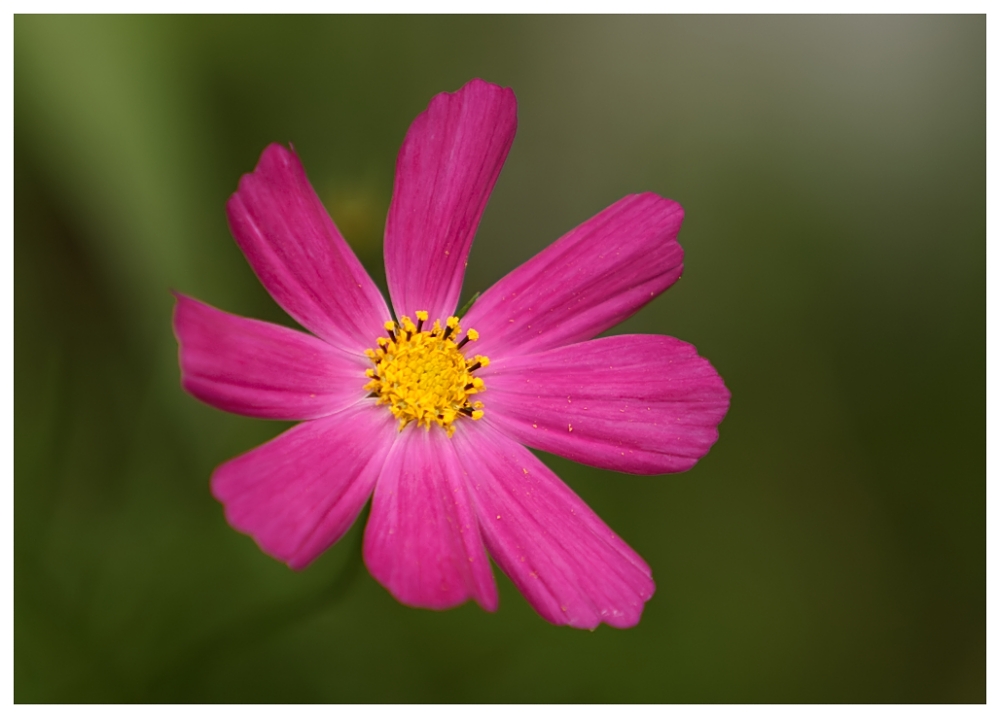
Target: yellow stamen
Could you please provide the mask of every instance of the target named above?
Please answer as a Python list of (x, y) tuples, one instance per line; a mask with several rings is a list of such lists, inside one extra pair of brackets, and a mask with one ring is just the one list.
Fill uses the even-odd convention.
[[(467, 360), (454, 339), (461, 333), (458, 317), (448, 317), (443, 330), (439, 319), (435, 321), (433, 327), (419, 331), (410, 318), (403, 315), (398, 323), (386, 322), (385, 327), (391, 336), (377, 338), (377, 350), (367, 349), (364, 353), (375, 365), (364, 373), (369, 380), (363, 387), (377, 398), (377, 404), (387, 404), (390, 412), (399, 420), (400, 431), (411, 421), (428, 429), (435, 423), (451, 436), (455, 430), (454, 422), (462, 415), (478, 421), (484, 414), (482, 401), (471, 402), (470, 397), (485, 390), (483, 379), (471, 375), (476, 368), (488, 366), (490, 360), (481, 354)], [(422, 328), (428, 317), (428, 312), (422, 310), (415, 313)], [(466, 333), (469, 340), (478, 340), (478, 333), (471, 329)]]

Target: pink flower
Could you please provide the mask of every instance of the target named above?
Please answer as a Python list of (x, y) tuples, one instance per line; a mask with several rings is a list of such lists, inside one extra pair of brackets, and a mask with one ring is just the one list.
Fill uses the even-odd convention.
[(676, 239), (684, 214), (679, 204), (651, 193), (627, 196), (579, 226), (485, 292), (460, 322), (454, 317), (474, 232), (516, 133), (516, 102), (512, 90), (475, 79), (456, 92), (437, 95), (410, 127), (399, 155), (384, 247), (389, 292), (398, 321), (322, 206), (294, 152), (276, 144), (266, 147), (255, 170), (242, 178), (226, 209), (236, 241), (267, 291), (310, 334), (229, 314), (178, 293), (174, 321), (185, 390), (216, 408), (253, 417), (303, 421), (285, 434), (218, 467), (210, 482), (231, 526), (254, 537), (263, 551), (300, 570), (346, 533), (370, 496), (374, 497), (364, 537), (364, 559), (372, 575), (404, 604), (443, 610), (473, 599), (489, 612), (497, 608), (497, 593), (487, 551), (543, 618), (558, 625), (633, 627), (655, 589), (649, 566), (524, 445), (599, 467), (639, 474), (685, 471), (711, 448), (730, 395), (714, 368), (690, 345), (667, 336), (629, 335), (592, 339), (637, 311), (681, 277), (683, 252)]

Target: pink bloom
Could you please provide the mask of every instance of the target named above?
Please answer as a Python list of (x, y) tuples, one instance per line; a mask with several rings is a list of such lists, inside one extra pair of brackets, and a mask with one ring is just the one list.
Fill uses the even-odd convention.
[(666, 336), (593, 337), (624, 320), (673, 284), (681, 276), (683, 252), (676, 239), (684, 214), (679, 204), (651, 193), (627, 196), (574, 229), (485, 292), (459, 322), (454, 317), (474, 232), (516, 133), (516, 103), (513, 91), (475, 79), (456, 92), (437, 95), (410, 127), (399, 155), (384, 247), (389, 294), (399, 323), (324, 209), (294, 152), (276, 144), (266, 147), (255, 170), (242, 178), (226, 209), (238, 246), (271, 296), (311, 334), (229, 314), (178, 293), (174, 320), (185, 390), (218, 409), (254, 417), (303, 421), (287, 432), (216, 469), (210, 484), (232, 527), (253, 536), (263, 551), (300, 570), (345, 534), (372, 495), (363, 557), (372, 575), (404, 604), (443, 610), (472, 599), (491, 612), (498, 602), (487, 551), (546, 621), (584, 628), (634, 626), (655, 589), (649, 566), (524, 445), (591, 465), (640, 475), (685, 471), (710, 449), (728, 407), (729, 393), (713, 367), (688, 344)]

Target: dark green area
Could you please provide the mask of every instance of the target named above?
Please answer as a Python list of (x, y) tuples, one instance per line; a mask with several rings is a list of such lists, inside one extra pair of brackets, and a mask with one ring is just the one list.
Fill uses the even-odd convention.
[[(22, 16), (15, 18), (15, 701), (41, 701), (981, 702), (985, 700), (985, 141), (985, 17), (432, 17), (156, 18)], [(182, 393), (170, 323), (173, 287), (235, 313), (292, 324), (260, 286), (228, 234), (223, 203), (269, 141), (293, 141), (317, 190), (375, 278), (384, 283), (380, 240), (398, 146), (409, 123), (436, 92), (456, 89), (475, 75), (513, 87), (519, 98), (519, 134), (486, 213), (471, 257), (463, 302), (580, 222), (629, 192), (650, 190), (675, 198), (686, 208), (684, 279), (616, 331), (667, 333), (691, 342), (719, 369), (734, 397), (717, 446), (690, 473), (660, 477), (623, 476), (544, 457), (652, 566), (658, 589), (636, 629), (581, 632), (544, 623), (499, 573), (501, 608), (491, 615), (472, 605), (439, 614), (400, 606), (369, 576), (360, 560), (360, 524), (309, 569), (295, 574), (228, 527), (207, 486), (212, 468), (288, 426), (222, 414)]]

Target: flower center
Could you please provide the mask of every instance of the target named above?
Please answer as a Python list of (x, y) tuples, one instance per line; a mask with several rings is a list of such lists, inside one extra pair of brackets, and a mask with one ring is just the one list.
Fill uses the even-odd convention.
[(461, 350), (465, 343), (478, 340), (478, 333), (470, 328), (461, 341), (457, 341), (462, 331), (457, 317), (449, 317), (443, 329), (438, 319), (430, 330), (422, 330), (429, 314), (425, 311), (416, 311), (417, 324), (404, 315), (398, 324), (389, 320), (385, 325), (389, 337), (378, 337), (377, 348), (364, 351), (375, 365), (364, 372), (370, 381), (363, 388), (378, 399), (377, 404), (386, 404), (391, 412), (400, 422), (400, 431), (409, 423), (414, 421), (428, 429), (435, 423), (445, 429), (449, 437), (455, 432), (454, 422), (461, 414), (477, 421), (483, 416), (483, 403), (469, 398), (485, 390), (483, 379), (473, 376), (474, 371), (489, 364), (489, 358), (479, 355), (467, 360)]

